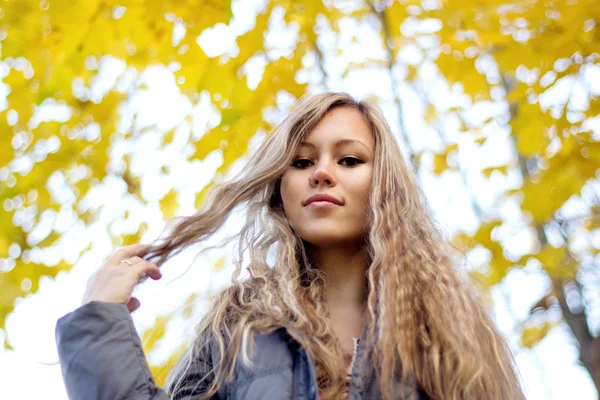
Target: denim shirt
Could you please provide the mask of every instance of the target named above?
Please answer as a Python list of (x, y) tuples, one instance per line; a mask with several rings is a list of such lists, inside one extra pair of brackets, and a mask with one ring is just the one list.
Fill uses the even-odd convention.
[[(142, 400), (167, 400), (172, 395), (174, 399), (199, 399), (209, 388), (214, 365), (218, 364), (219, 352), (214, 343), (191, 360), (191, 346), (180, 359), (180, 363), (191, 363), (181, 376), (170, 377), (168, 381), (180, 383), (174, 393), (172, 387), (161, 388), (155, 383), (144, 354), (142, 344), (130, 314), (125, 305), (121, 304), (93, 301), (76, 309), (58, 320), (56, 328), (56, 340), (63, 378), (70, 399), (109, 400), (131, 399)], [(255, 347), (250, 356), (253, 366), (249, 367), (238, 358), (233, 381), (223, 384), (211, 399), (289, 399), (318, 400), (318, 391), (314, 362), (303, 348), (289, 334), (285, 327), (266, 334), (254, 334)], [(359, 342), (347, 399), (381, 399), (382, 395), (377, 384), (372, 363), (365, 359), (366, 341), (366, 328), (362, 338)], [(396, 381), (393, 394), (395, 399), (428, 399), (424, 392), (414, 387)]]

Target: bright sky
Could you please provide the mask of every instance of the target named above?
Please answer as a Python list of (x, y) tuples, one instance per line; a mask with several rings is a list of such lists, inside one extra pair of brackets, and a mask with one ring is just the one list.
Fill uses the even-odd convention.
[[(94, 237), (94, 249), (85, 255), (70, 272), (59, 274), (55, 280), (43, 279), (37, 294), (17, 302), (15, 311), (7, 320), (6, 324), (14, 351), (0, 350), (0, 376), (4, 378), (0, 390), (0, 398), (19, 399), (66, 399), (59, 366), (44, 364), (57, 362), (54, 333), (57, 319), (80, 305), (87, 278), (114, 249), (102, 232), (84, 232), (75, 228), (66, 234), (65, 248), (75, 244), (84, 235)], [(516, 350), (516, 357), (528, 399), (597, 399), (597, 393), (586, 370), (577, 364), (578, 350), (566, 326), (562, 325), (553, 330), (535, 349)], [(115, 159), (135, 145), (136, 151), (133, 168), (146, 171), (146, 183), (142, 189), (147, 198), (160, 199), (172, 186), (182, 192), (180, 216), (193, 213), (193, 194), (206, 184), (221, 161), (220, 154), (211, 154), (204, 162), (185, 163), (179, 155), (190, 131), (182, 126), (172, 146), (159, 152), (156, 146), (159, 135), (147, 134), (134, 143), (115, 146)], [(383, 100), (382, 107), (394, 131), (398, 133), (398, 115), (392, 102), (389, 75), (376, 69), (352, 72), (344, 79), (339, 75), (352, 57), (384, 57), (377, 44), (379, 39), (372, 26), (358, 26), (352, 21), (343, 21), (340, 47), (353, 50), (344, 55), (335, 55), (333, 37), (323, 37), (320, 44), (327, 55), (328, 89), (346, 91), (359, 98), (375, 93)], [(150, 281), (136, 292), (143, 306), (133, 316), (140, 331), (152, 325), (155, 316), (167, 313), (180, 306), (185, 298), (193, 292), (205, 293), (227, 283), (230, 270), (215, 272), (210, 265), (229, 251), (225, 249), (210, 252), (199, 257), (195, 265), (182, 278), (175, 280), (185, 270), (193, 255), (189, 250), (163, 268), (164, 278), (158, 282)], [(192, 135), (200, 135), (219, 121), (204, 94), (196, 105), (180, 95), (168, 71), (164, 69), (153, 69), (146, 74), (148, 90), (135, 96), (131, 103), (131, 110), (136, 110), (142, 121), (159, 123), (164, 128), (175, 125), (187, 114), (193, 113)], [(496, 321), (514, 346), (520, 339), (510, 332), (516, 318), (523, 318), (545, 290), (547, 280), (534, 269), (510, 272), (504, 283), (493, 291)], [(446, 174), (440, 178), (425, 174), (420, 179), (440, 224), (446, 233), (459, 229), (473, 230), (478, 222), (470, 206), (469, 195), (457, 174)], [(158, 235), (161, 228), (161, 214), (156, 203), (142, 210), (125, 195), (123, 183), (108, 179), (99, 190), (94, 202), (106, 205), (100, 217), (99, 230), (125, 207), (130, 209), (130, 225), (147, 220), (151, 228), (145, 239), (149, 241)], [(220, 25), (202, 35), (199, 42), (207, 54), (217, 56), (226, 52), (236, 53), (235, 36), (249, 29), (261, 4), (261, 0), (250, 2), (234, 2), (235, 21), (228, 27)], [(415, 149), (441, 148), (440, 138), (422, 119), (423, 112), (420, 100), (413, 90), (401, 84), (405, 123)], [(486, 145), (480, 150), (468, 145), (461, 146), (459, 161), (464, 168), (477, 170), (483, 166), (499, 164), (511, 158), (506, 131), (496, 129)], [(485, 210), (493, 209), (495, 195), (504, 188), (515, 184), (516, 174), (484, 180), (477, 172), (467, 175), (471, 185), (477, 188), (477, 200)], [(272, 21), (274, 32), (266, 38), (272, 46), (281, 49), (289, 48), (297, 39), (293, 28), (286, 30), (279, 12)], [(169, 331), (167, 339), (150, 358), (159, 363), (193, 328), (180, 323)], [(432, 86), (437, 104), (461, 99), (460, 90), (450, 89), (427, 68), (423, 72)], [(532, 243), (531, 234), (516, 231), (506, 242), (514, 253), (525, 252)], [(324, 90), (314, 59), (306, 59), (307, 71), (299, 75), (311, 83), (311, 92)], [(95, 90), (101, 93), (123, 72), (123, 65), (113, 61), (106, 67), (104, 78)], [(246, 67), (251, 81), (257, 83), (265, 61), (256, 56)], [(515, 204), (506, 203), (495, 212), (506, 219), (519, 219)], [(490, 104), (477, 109), (473, 114), (492, 114), (501, 106)], [(472, 265), (485, 264), (487, 256), (474, 254), (469, 261)], [(174, 172), (166, 178), (157, 172), (164, 163)], [(347, 39), (354, 30), (359, 32), (360, 42), (354, 45)], [(284, 109), (292, 103), (283, 95), (277, 98)], [(448, 128), (448, 140), (463, 140)], [(402, 71), (397, 71), (397, 81), (402, 82)], [(273, 54), (285, 54), (286, 50), (273, 50)], [(582, 206), (576, 202), (572, 207), (578, 211)], [(409, 48), (404, 57), (414, 57)], [(124, 85), (128, 78), (121, 78), (119, 84)], [(281, 120), (282, 115), (268, 117)], [(241, 160), (235, 168), (244, 166)], [(253, 143), (260, 142), (260, 134)]]

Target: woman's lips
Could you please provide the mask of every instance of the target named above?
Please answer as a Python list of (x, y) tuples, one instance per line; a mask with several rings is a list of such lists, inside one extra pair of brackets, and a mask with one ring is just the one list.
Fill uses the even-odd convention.
[(305, 207), (314, 208), (327, 208), (338, 207), (339, 205), (329, 201), (314, 201), (309, 204)]
[(330, 202), (334, 204), (335, 205), (343, 205), (343, 201), (342, 201), (331, 195), (324, 193), (318, 193), (311, 196), (303, 202), (303, 206), (308, 206), (313, 203), (316, 202)]

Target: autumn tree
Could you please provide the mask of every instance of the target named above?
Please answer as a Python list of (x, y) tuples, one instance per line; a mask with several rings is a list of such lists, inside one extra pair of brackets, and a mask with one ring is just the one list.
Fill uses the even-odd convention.
[[(548, 292), (516, 326), (525, 347), (533, 347), (558, 323), (545, 317), (549, 310), (558, 307), (580, 346), (582, 363), (600, 389), (600, 338), (589, 322), (595, 298), (587, 294), (597, 290), (598, 229), (600, 225), (597, 176), (600, 159), (600, 147), (592, 119), (600, 112), (599, 92), (590, 83), (598, 70), (600, 6), (593, 0), (565, 1), (375, 1), (369, 0), (350, 6), (345, 2), (270, 0), (256, 16), (255, 24), (236, 38), (234, 51), (216, 57), (207, 54), (197, 39), (214, 27), (232, 23), (232, 4), (227, 1), (52, 1), (15, 0), (3, 2), (0, 14), (2, 81), (8, 91), (0, 116), (0, 263), (0, 330), (16, 299), (37, 291), (40, 278), (69, 269), (78, 255), (90, 248), (91, 243), (80, 243), (50, 265), (45, 254), (58, 250), (73, 226), (81, 230), (97, 228), (103, 205), (89, 206), (94, 189), (117, 179), (127, 188), (124, 195), (141, 208), (157, 200), (147, 198), (142, 188), (148, 177), (134, 167), (136, 143), (149, 131), (161, 135), (161, 148), (168, 149), (179, 136), (190, 145), (185, 155), (190, 162), (218, 153), (223, 160), (209, 183), (195, 194), (198, 208), (211, 184), (218, 181), (248, 149), (250, 139), (258, 132), (268, 132), (277, 121), (264, 117), (270, 111), (283, 108), (278, 100), (283, 95), (296, 99), (309, 89), (308, 76), (316, 72), (324, 89), (333, 78), (329, 62), (345, 54), (348, 66), (341, 79), (355, 71), (370, 69), (389, 76), (391, 93), (374, 93), (371, 99), (381, 102), (391, 94), (401, 145), (418, 176), (457, 174), (470, 195), (471, 207), (480, 227), (455, 235), (453, 242), (463, 253), (485, 250), (490, 261), (471, 272), (484, 291), (501, 284), (512, 269), (540, 269), (547, 278)], [(149, 67), (166, 67), (182, 94), (195, 106), (207, 98), (219, 120), (196, 130), (192, 113), (166, 129), (142, 124), (139, 114), (126, 116), (123, 110), (148, 86), (140, 77)], [(491, 136), (505, 131), (510, 155), (506, 163), (486, 166), (476, 171), (465, 166), (460, 157), (469, 146), (487, 147)], [(340, 46), (342, 21), (368, 26), (379, 35), (382, 57), (366, 58)], [(406, 107), (401, 88), (414, 91), (424, 106), (424, 116), (442, 145), (436, 148), (416, 149), (416, 134), (406, 122)], [(274, 49), (267, 39), (278, 16), (298, 36), (286, 51)], [(504, 184), (492, 204), (480, 204), (473, 174)], [(117, 246), (139, 242), (148, 226), (141, 223), (135, 232), (105, 228)], [(432, 67), (447, 84), (447, 99), (459, 92), (470, 98), (469, 102), (440, 102), (440, 89), (430, 85)], [(168, 186), (159, 201), (165, 220), (177, 213), (179, 192)], [(519, 253), (510, 249), (508, 233), (517, 231), (535, 238), (533, 246)], [(96, 90), (111, 62), (117, 60), (126, 66), (108, 88)], [(164, 334), (169, 316), (157, 319), (157, 328), (142, 335), (149, 351)], [(265, 66), (258, 83), (249, 82), (247, 69), (252, 63)], [(508, 218), (498, 211), (507, 204), (518, 209), (519, 218)], [(472, 116), (475, 107), (487, 110), (487, 116)], [(162, 376), (169, 365), (154, 368), (154, 374)], [(115, 219), (129, 219), (126, 207)], [(129, 143), (128, 152), (114, 151), (124, 143)], [(171, 172), (165, 164), (159, 173), (168, 177)], [(351, 33), (353, 44), (362, 40), (355, 31)], [(60, 218), (73, 221), (68, 227), (57, 222)], [(568, 206), (575, 201), (578, 206), (575, 215)], [(332, 46), (322, 43), (333, 38)]]
[[(459, 85), (472, 100), (466, 107), (460, 104), (438, 107), (428, 93), (422, 93), (423, 100), (428, 106), (429, 122), (435, 125), (442, 137), (444, 122), (456, 120), (460, 131), (469, 136), (477, 146), (485, 146), (490, 133), (499, 127), (509, 132), (508, 141), (513, 154), (505, 164), (487, 166), (480, 173), (489, 178), (496, 174), (506, 177), (517, 176), (518, 184), (497, 193), (493, 208), (483, 209), (474, 200), (473, 209), (480, 221), (479, 230), (457, 234), (454, 242), (461, 250), (485, 249), (491, 257), (486, 269), (474, 271), (475, 280), (488, 288), (499, 285), (512, 269), (542, 270), (547, 278), (547, 293), (532, 307), (530, 316), (518, 324), (525, 348), (535, 346), (558, 323), (548, 318), (550, 309), (558, 306), (580, 349), (580, 359), (600, 393), (600, 342), (598, 325), (590, 326), (598, 292), (599, 213), (598, 169), (600, 165), (600, 146), (597, 127), (592, 120), (600, 114), (600, 90), (592, 84), (598, 79), (600, 51), (600, 4), (595, 1), (506, 1), (488, 0), (466, 5), (462, 2), (445, 1), (440, 4), (409, 2), (395, 2), (387, 8), (372, 4), (383, 25), (383, 35), (391, 60), (408, 44), (421, 48), (422, 59), (415, 65), (406, 66), (409, 81), (425, 92), (416, 70), (432, 61), (450, 85)], [(463, 175), (466, 187), (475, 192), (459, 162), (449, 163), (461, 150), (457, 143), (446, 143), (446, 147), (432, 156), (434, 172), (440, 174), (451, 169)], [(516, 252), (507, 246), (511, 235), (520, 231), (536, 239), (527, 250)], [(435, 25), (432, 29), (405, 35), (398, 29), (397, 20), (406, 21), (399, 27), (405, 27), (408, 22)], [(502, 216), (498, 210), (507, 204), (517, 204), (520, 209), (520, 218), (513, 220)], [(469, 116), (469, 110), (486, 103), (491, 111), (482, 118)], [(436, 44), (436, 51), (431, 51), (431, 40)], [(501, 103), (502, 108), (493, 108), (492, 103)]]
[[(591, 239), (598, 233), (600, 201), (597, 184), (600, 153), (597, 131), (589, 121), (600, 114), (600, 91), (591, 87), (592, 77), (590, 73), (598, 72), (600, 41), (600, 4), (593, 1), (576, 2), (545, 2), (526, 4), (508, 11), (496, 11), (495, 18), (506, 23), (496, 31), (514, 40), (508, 41), (498, 36), (481, 40), (479, 50), (483, 56), (488, 54), (495, 60), (499, 79), (497, 85), (507, 93), (508, 117), (515, 157), (508, 167), (521, 173), (522, 185), (508, 192), (505, 196), (517, 196), (528, 228), (538, 239), (537, 245), (528, 252), (512, 259), (493, 254), (496, 260), (510, 260), (508, 268), (542, 267), (549, 278), (548, 293), (532, 308), (532, 315), (545, 312), (554, 305), (559, 307), (580, 348), (580, 359), (600, 392), (600, 342), (597, 325), (594, 332), (588, 324), (596, 300), (585, 294), (599, 290), (597, 284), (599, 243)], [(523, 322), (523, 346), (534, 346), (553, 325), (549, 322), (530, 324), (527, 320)], [(568, 209), (567, 203), (574, 201), (581, 205), (575, 213)], [(544, 97), (555, 95), (555, 99), (542, 103)], [(480, 233), (475, 242), (486, 237)], [(576, 245), (579, 240), (585, 241), (585, 245)]]

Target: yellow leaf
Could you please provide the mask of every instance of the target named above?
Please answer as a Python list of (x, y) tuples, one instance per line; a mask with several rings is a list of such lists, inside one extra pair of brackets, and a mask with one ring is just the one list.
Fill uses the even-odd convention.
[[(553, 216), (555, 211), (562, 205), (562, 201), (558, 198), (553, 196), (548, 196), (551, 193), (556, 196), (555, 184), (550, 181), (544, 181), (538, 182), (527, 181), (522, 188), (523, 195), (522, 210), (530, 213), (535, 222), (544, 222)], [(540, 199), (544, 199), (544, 201), (540, 201)]]
[(2, 112), (4, 113), (0, 113), (0, 132), (3, 132), (0, 135), (0, 167), (6, 166), (10, 162), (14, 156), (14, 153), (12, 145), (12, 139), (13, 135), (12, 131), (12, 127), (9, 126), (6, 120), (6, 113)]
[(433, 104), (429, 104), (426, 111), (424, 119), (426, 121), (430, 123), (434, 121), (435, 120), (437, 116), (437, 112)]
[(131, 245), (140, 243), (141, 241), (142, 236), (144, 235), (148, 228), (148, 224), (146, 223), (142, 223), (139, 227), (137, 231), (131, 234), (128, 234), (122, 235), (122, 246), (129, 246)]
[(465, 93), (470, 95), (474, 97), (479, 100), (488, 99), (489, 97), (489, 86), (486, 79), (485, 75), (477, 72), (470, 75), (464, 77), (461, 81)]
[(178, 195), (175, 189), (171, 189), (163, 198), (163, 199), (159, 201), (160, 208), (162, 212), (164, 220), (167, 220), (175, 216), (177, 210), (179, 206)]
[(173, 142), (175, 135), (176, 129), (171, 129), (170, 131), (166, 132), (163, 136), (163, 144), (170, 144)]
[(449, 144), (446, 148), (445, 152), (448, 156), (451, 153), (458, 151), (458, 144), (456, 143), (451, 143), (453, 144)]
[(507, 171), (508, 165), (501, 165), (503, 166), (498, 166), (490, 167), (486, 168), (482, 171), (486, 178), (490, 178), (494, 171), (497, 171), (501, 173), (506, 176), (507, 175)]
[(447, 145), (442, 154), (434, 154), (433, 162), (434, 166), (433, 167), (433, 171), (435, 175), (441, 175), (444, 171), (449, 170), (455, 170), (456, 168), (449, 165), (448, 162), (448, 157), (454, 153), (458, 151), (458, 143), (453, 143), (448, 145)]
[(590, 98), (590, 101), (588, 109), (586, 113), (588, 117), (592, 117), (597, 116), (600, 112), (600, 96), (596, 97), (594, 97)]
[(224, 257), (222, 258), (221, 258), (215, 262), (214, 267), (215, 270), (219, 271), (225, 268), (225, 261), (226, 261)]
[(491, 220), (493, 221), (486, 222), (481, 225), (478, 230), (473, 236), (473, 239), (478, 243), (487, 248), (492, 248), (496, 242), (491, 238), (492, 231), (498, 226), (502, 224), (502, 220)]
[(461, 231), (452, 238), (451, 242), (454, 247), (458, 249), (462, 252), (466, 252), (470, 250), (478, 243), (467, 234)]
[(485, 142), (487, 138), (488, 137), (482, 136), (475, 139), (474, 142), (480, 146), (482, 146)]
[(511, 121), (512, 133), (517, 139), (517, 148), (519, 153), (527, 157), (533, 156), (544, 150), (548, 145), (550, 140), (546, 132), (546, 127), (545, 120), (538, 104), (523, 103), (519, 106), (517, 116)]
[(545, 321), (543, 323), (530, 326), (523, 328), (521, 334), (521, 342), (522, 346), (528, 348), (532, 348), (536, 345), (547, 336), (547, 335), (556, 324)]
[[(551, 218), (560, 207), (574, 195), (579, 193), (588, 180), (594, 178), (600, 162), (600, 147), (600, 143), (581, 133), (563, 140), (563, 148), (555, 155), (549, 159), (547, 165), (536, 174), (534, 181), (530, 178), (526, 180), (523, 186), (523, 195), (522, 210), (530, 213), (536, 222), (544, 222)], [(585, 150), (587, 157), (582, 156)]]
[(447, 54), (442, 52), (439, 56), (436, 62), (440, 71), (448, 81), (451, 84), (459, 82), (463, 87), (464, 93), (473, 97), (481, 100), (489, 98), (489, 86), (485, 76), (480, 73), (476, 68), (474, 59), (468, 59), (455, 50)]
[(54, 231), (52, 231), (49, 235), (36, 245), (42, 248), (51, 246), (52, 245), (61, 237), (61, 234)]
[(204, 206), (208, 192), (214, 187), (214, 182), (212, 182), (207, 185), (196, 195), (194, 204), (196, 209), (199, 210)]
[(494, 242), (494, 244), (490, 247), (488, 247), (492, 254), (492, 258), (490, 262), (490, 270), (487, 276), (489, 287), (493, 286), (501, 282), (504, 278), (513, 264), (512, 262), (506, 259), (503, 253), (503, 248), (498, 242)]
[(557, 248), (550, 245), (545, 245), (541, 252), (536, 255), (536, 258), (544, 265), (553, 265), (561, 263), (565, 255), (565, 249), (561, 247), (562, 248)]
[(600, 205), (595, 205), (591, 207), (590, 214), (589, 218), (585, 220), (584, 227), (589, 231), (600, 228)]
[(193, 315), (194, 306), (195, 306), (199, 296), (198, 295), (197, 293), (192, 293), (186, 300), (184, 307), (183, 312), (184, 317), (189, 318)]
[(11, 242), (4, 236), (0, 236), (0, 258), (8, 258), (9, 254), (9, 248), (11, 244)]
[(450, 168), (446, 160), (446, 154), (434, 154), (434, 156), (433, 163), (434, 161), (433, 173), (436, 175), (440, 175), (446, 170)]
[(168, 323), (169, 323), (172, 316), (169, 315), (161, 317), (157, 317), (152, 327), (143, 332), (141, 336), (141, 340), (144, 348), (144, 352), (147, 354), (152, 351), (155, 347), (158, 341), (164, 337)]
[(520, 193), (522, 192), (522, 188), (515, 188), (506, 191), (505, 194), (506, 197), (510, 197)]
[(153, 376), (156, 384), (160, 387), (164, 387), (168, 376), (184, 353), (188, 345), (184, 344), (180, 346), (175, 350), (169, 358), (164, 364), (160, 365), (150, 365), (150, 369)]
[(556, 280), (562, 280), (575, 279), (577, 274), (578, 264), (567, 252), (565, 248), (561, 247), (556, 247), (546, 244), (542, 250), (537, 255), (533, 256), (538, 259), (546, 272), (550, 275), (550, 277)]
[(241, 66), (245, 64), (256, 52), (264, 49), (263, 41), (268, 27), (268, 22), (272, 11), (273, 3), (268, 2), (265, 11), (258, 15), (255, 20), (255, 26), (250, 30), (244, 34), (238, 37), (236, 41), (240, 52), (236, 58), (236, 63)]
[(417, 80), (419, 70), (418, 66), (411, 65), (407, 65), (407, 75), (406, 80), (410, 82), (413, 82)]
[(531, 90), (530, 86), (522, 82), (517, 82), (515, 87), (510, 90), (506, 98), (508, 102), (512, 103), (516, 103), (525, 102), (526, 97), (527, 93)]
[(6, 98), (8, 102), (8, 108), (17, 111), (18, 115), (18, 125), (24, 128), (33, 114), (37, 96), (31, 89), (29, 80), (25, 78), (22, 72), (14, 70), (1, 80), (6, 84), (10, 86), (10, 92)]

